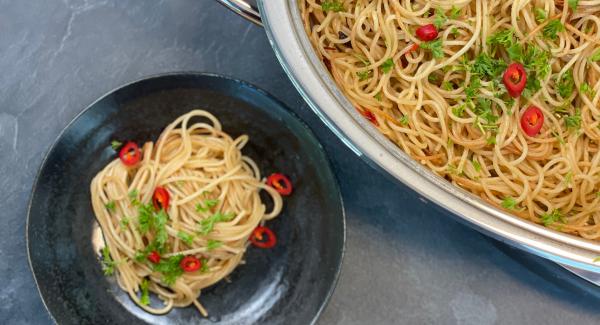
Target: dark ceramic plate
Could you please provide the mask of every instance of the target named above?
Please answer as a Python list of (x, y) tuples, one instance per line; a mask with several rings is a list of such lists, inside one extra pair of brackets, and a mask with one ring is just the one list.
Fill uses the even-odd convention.
[[(312, 132), (280, 102), (264, 92), (246, 83), (214, 75), (189, 73), (156, 76), (124, 86), (99, 99), (71, 122), (52, 147), (42, 165), (34, 187), (29, 209), (27, 234), (30, 264), (41, 295), (48, 310), (59, 324), (126, 324), (149, 323), (180, 324), (221, 322), (225, 324), (301, 324), (314, 323), (332, 293), (340, 270), (345, 238), (345, 224), (343, 206), (336, 180), (323, 150)], [(192, 307), (176, 309), (165, 315), (156, 316), (139, 309), (118, 286), (114, 278), (104, 276), (91, 240), (95, 220), (90, 201), (89, 185), (94, 175), (116, 156), (109, 146), (112, 139), (133, 139), (139, 142), (155, 140), (165, 126), (178, 116), (195, 108), (203, 108), (215, 114), (221, 121), (225, 131), (235, 136), (244, 133), (250, 135), (250, 142), (243, 151), (259, 164), (263, 175), (278, 171), (288, 174), (294, 183), (294, 194), (284, 200), (285, 207), (281, 215), (269, 224), (278, 235), (278, 245), (272, 250), (249, 248), (246, 256), (247, 264), (239, 266), (231, 276), (231, 283), (222, 282), (202, 292), (201, 300), (211, 315), (206, 320)]]

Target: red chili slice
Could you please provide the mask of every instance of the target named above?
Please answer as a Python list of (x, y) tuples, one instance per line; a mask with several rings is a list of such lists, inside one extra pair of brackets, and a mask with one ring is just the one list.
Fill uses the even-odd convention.
[(520, 96), (522, 92), (526, 85), (527, 77), (526, 73), (523, 66), (519, 63), (511, 63), (507, 68), (503, 76), (503, 82), (506, 87), (508, 92), (511, 97), (515, 98)]
[(186, 256), (181, 260), (180, 265), (181, 269), (186, 272), (193, 272), (198, 270), (202, 266), (202, 262), (197, 258), (193, 256)]
[(272, 173), (267, 179), (266, 184), (274, 188), (278, 193), (282, 195), (287, 196), (291, 194), (293, 189), (291, 181), (284, 175), (280, 173)]
[(377, 126), (379, 126), (379, 125), (378, 121), (373, 113), (368, 109), (364, 109), (361, 111), (361, 115), (363, 115), (368, 121)]
[(119, 152), (119, 157), (123, 163), (128, 166), (132, 166), (136, 165), (139, 161), (141, 157), (141, 153), (138, 145), (134, 142), (130, 141), (123, 146)]
[(542, 112), (538, 107), (534, 106), (530, 106), (523, 114), (521, 118), (521, 126), (525, 134), (532, 137), (538, 134), (543, 125), (544, 121), (544, 116)]
[(265, 249), (274, 247), (276, 243), (276, 237), (274, 233), (269, 228), (262, 226), (258, 226), (253, 232), (250, 237), (250, 240), (252, 244), (260, 248), (265, 248)]
[(159, 211), (159, 210), (163, 209), (166, 211), (168, 210), (170, 197), (169, 192), (164, 188), (159, 186), (155, 188), (152, 199), (155, 210)]
[(151, 262), (155, 264), (157, 264), (159, 263), (161, 258), (159, 253), (157, 251), (153, 251), (148, 255), (147, 259)]
[(416, 35), (420, 40), (425, 41), (430, 41), (436, 39), (438, 35), (438, 32), (436, 28), (433, 24), (429, 24), (419, 27), (416, 31)]

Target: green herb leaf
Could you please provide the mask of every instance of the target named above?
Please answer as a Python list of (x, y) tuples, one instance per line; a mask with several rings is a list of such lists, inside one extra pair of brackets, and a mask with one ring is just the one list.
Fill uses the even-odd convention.
[(141, 294), (140, 303), (143, 305), (149, 305), (150, 301), (149, 296), (149, 289), (148, 291), (149, 283), (148, 281), (145, 277), (140, 284)]
[(199, 212), (206, 212), (210, 210), (210, 208), (215, 207), (219, 202), (219, 200), (215, 199), (207, 199), (202, 203), (198, 203), (196, 206), (196, 211)]
[(576, 130), (580, 129), (581, 125), (581, 114), (579, 110), (576, 110), (575, 114), (571, 116), (565, 116), (564, 118), (565, 122), (565, 126), (569, 129), (576, 129)]
[(447, 18), (444, 12), (441, 8), (437, 8), (435, 11), (436, 17), (435, 15), (434, 21), (434, 25), (436, 26), (438, 30), (446, 23), (447, 19)]
[(457, 19), (460, 15), (460, 13), (461, 9), (454, 6), (452, 6), (449, 17), (452, 19)]
[(168, 220), (168, 216), (162, 208), (159, 212), (154, 214), (154, 220), (153, 225), (156, 232), (156, 236), (155, 239), (161, 248), (166, 242), (168, 238), (168, 234), (166, 228), (166, 224)]
[(590, 62), (591, 61), (593, 62), (600, 61), (600, 48), (598, 49), (594, 52), (590, 58)]
[(382, 100), (382, 94), (383, 93), (379, 92), (373, 97), (378, 101), (381, 102)]
[(403, 115), (399, 120), (399, 123), (403, 126), (407, 126), (409, 123), (409, 119), (407, 115)]
[(481, 166), (479, 162), (477, 160), (473, 159), (471, 162), (476, 172), (480, 172), (481, 170)]
[(459, 33), (458, 28), (456, 27), (454, 27), (452, 28), (450, 33), (455, 37), (457, 37)]
[(462, 117), (464, 113), (464, 111), (466, 107), (465, 103), (461, 104), (452, 108), (452, 112), (455, 116), (460, 117)]
[(488, 37), (487, 42), (490, 45), (500, 45), (506, 48), (507, 48), (514, 44), (514, 30), (510, 29), (505, 29), (497, 32)]
[(209, 272), (208, 259), (206, 258), (201, 258), (201, 265), (200, 272), (203, 273)]
[(154, 271), (162, 273), (163, 276), (162, 281), (165, 284), (169, 286), (175, 283), (178, 277), (182, 275), (183, 271), (180, 266), (180, 263), (184, 256), (185, 255), (180, 254), (167, 258), (162, 258), (153, 268)]
[(569, 186), (572, 182), (573, 173), (572, 172), (568, 172), (565, 176), (563, 182), (564, 180), (565, 185)]
[(444, 57), (444, 53), (442, 47), (442, 39), (438, 39), (433, 41), (428, 42), (424, 42), (420, 44), (420, 48), (422, 48), (430, 51), (431, 52), (433, 57), (436, 58), (440, 58)]
[(573, 75), (571, 70), (569, 70), (563, 74), (556, 82), (556, 88), (557, 92), (562, 98), (566, 99), (572, 95), (573, 91), (575, 85), (574, 84)]
[(372, 74), (372, 70), (367, 70), (369, 71), (358, 72), (356, 73), (359, 78), (359, 81), (363, 81), (368, 79), (371, 75)]
[(568, 0), (568, 5), (573, 11), (574, 12), (576, 11), (578, 4), (579, 0)]
[(590, 97), (595, 97), (596, 93), (595, 92), (590, 85), (586, 82), (585, 82), (581, 84), (580, 88), (580, 92), (589, 96)]
[(132, 200), (136, 199), (138, 195), (138, 190), (136, 189), (134, 189), (132, 190), (128, 193), (128, 198), (129, 196), (130, 200)]
[(217, 240), (209, 239), (207, 243), (207, 250), (209, 250), (209, 251), (217, 248), (223, 245), (223, 243), (222, 242)]
[(535, 8), (535, 18), (538, 23), (540, 23), (546, 20), (547, 19), (547, 15), (546, 11), (540, 8)]
[(515, 210), (517, 204), (516, 200), (512, 197), (508, 196), (510, 197), (505, 197), (501, 203), (501, 206), (506, 209), (511, 210)]
[(125, 217), (124, 217), (119, 221), (121, 230), (126, 230), (128, 225), (129, 225), (129, 220), (130, 222), (129, 218)]
[(392, 69), (394, 65), (392, 58), (388, 58), (381, 66), (383, 72), (385, 73), (389, 73)]
[(489, 145), (495, 145), (497, 143), (496, 138), (493, 134), (491, 137), (490, 135), (490, 137), (486, 139), (486, 143)]
[(214, 226), (215, 223), (219, 222), (223, 222), (232, 220), (235, 216), (235, 214), (231, 213), (223, 214), (219, 212), (218, 212), (205, 219), (201, 220), (199, 233), (203, 235), (207, 235), (213, 230)]
[(113, 201), (109, 201), (109, 202), (105, 204), (105, 206), (110, 212), (114, 212), (116, 208), (116, 203)]
[(194, 243), (193, 242), (194, 236), (185, 232), (181, 231), (180, 230), (177, 234), (178, 238), (179, 238), (183, 241), (190, 246)]
[(116, 140), (114, 140), (111, 142), (111, 146), (113, 150), (117, 151), (122, 145), (122, 143)]
[(116, 264), (116, 262), (112, 260), (109, 249), (106, 245), (102, 250), (102, 267), (104, 275), (109, 276), (113, 274), (114, 274), (114, 268)]
[(448, 81), (444, 81), (441, 86), (443, 90), (450, 91), (454, 90), (453, 84), (452, 83)]
[(542, 33), (546, 38), (550, 39), (555, 40), (558, 38), (558, 32), (562, 32), (566, 29), (559, 19), (554, 19), (549, 21), (547, 25), (543, 27)]
[(543, 214), (541, 216), (542, 223), (546, 226), (552, 225), (554, 223), (559, 222), (564, 223), (564, 218), (562, 214), (558, 209), (555, 209), (549, 213)]
[(322, 10), (325, 12), (329, 11), (338, 12), (344, 11), (344, 8), (342, 3), (335, 0), (331, 0), (333, 1), (324, 1), (321, 5)]
[(152, 225), (153, 219), (154, 209), (151, 203), (147, 205), (139, 205), (138, 208), (138, 221), (140, 233), (143, 234), (147, 233), (150, 229)]
[(496, 60), (492, 58), (486, 53), (480, 53), (476, 58), (472, 66), (471, 71), (476, 74), (480, 76), (489, 80), (494, 79), (501, 75), (504, 71), (508, 65), (502, 60)]

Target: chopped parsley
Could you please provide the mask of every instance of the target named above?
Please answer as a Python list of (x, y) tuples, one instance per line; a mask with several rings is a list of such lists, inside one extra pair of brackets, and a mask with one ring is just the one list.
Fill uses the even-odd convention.
[(209, 250), (209, 251), (217, 248), (223, 245), (223, 243), (222, 242), (217, 240), (209, 239), (207, 243), (207, 250)]
[(594, 52), (590, 58), (590, 62), (591, 61), (593, 62), (600, 61), (600, 48), (598, 49)]
[(148, 288), (149, 284), (148, 280), (145, 278), (144, 278), (141, 283), (140, 286), (141, 292), (140, 303), (143, 305), (149, 305), (150, 301), (149, 296), (149, 292)]
[(566, 29), (559, 19), (554, 19), (549, 21), (547, 25), (543, 27), (542, 34), (547, 38), (552, 40), (556, 40), (558, 37), (558, 32), (562, 32)]
[(508, 196), (510, 197), (505, 197), (501, 203), (501, 206), (506, 209), (511, 210), (515, 210), (517, 205), (517, 204), (516, 200), (512, 197)]
[(435, 11), (434, 25), (435, 25), (437, 29), (439, 29), (447, 22), (447, 18), (444, 11), (440, 8), (437, 8)]
[(465, 104), (461, 104), (452, 108), (452, 112), (455, 116), (460, 117), (462, 117), (466, 106)]
[(407, 126), (409, 123), (409, 119), (407, 115), (403, 115), (399, 120), (400, 124), (403, 126)]
[(201, 273), (205, 273), (209, 271), (208, 260), (208, 259), (203, 257), (200, 261), (201, 261), (201, 266), (200, 271)]
[(183, 274), (183, 269), (180, 267), (180, 263), (184, 256), (181, 254), (176, 255), (168, 258), (162, 258), (153, 268), (154, 271), (162, 273), (163, 276), (162, 281), (163, 283), (169, 286), (175, 283), (178, 277)]
[(535, 8), (535, 17), (536, 21), (540, 23), (546, 20), (547, 19), (547, 15), (546, 11), (540, 8)]
[(568, 129), (575, 129), (577, 130), (581, 128), (581, 114), (579, 110), (576, 110), (575, 114), (573, 115), (568, 115), (564, 117), (565, 125)]
[(335, 0), (331, 0), (333, 1), (324, 1), (321, 5), (322, 10), (325, 12), (329, 11), (338, 12), (344, 11), (344, 8), (342, 3)]
[(102, 268), (104, 275), (109, 276), (113, 274), (114, 274), (114, 267), (118, 264), (114, 261), (113, 261), (110, 255), (109, 249), (106, 245), (102, 250)]
[(544, 226), (548, 226), (554, 223), (559, 222), (564, 223), (564, 218), (562, 214), (558, 209), (555, 209), (549, 213), (543, 214), (541, 215), (541, 219)]
[(477, 96), (478, 93), (481, 86), (481, 84), (479, 78), (471, 78), (469, 85), (465, 88), (465, 93), (467, 97), (467, 100), (470, 101)]
[(448, 81), (444, 81), (441, 86), (443, 90), (450, 91), (454, 90), (453, 84), (452, 83)]
[(459, 32), (457, 27), (454, 27), (452, 28), (450, 33), (455, 37), (458, 36)]
[(151, 203), (147, 205), (142, 205), (138, 206), (138, 216), (139, 230), (143, 235), (149, 231), (155, 231), (155, 239), (157, 248), (162, 248), (166, 242), (168, 238), (168, 234), (166, 228), (166, 224), (168, 220), (168, 216), (162, 208), (159, 212), (155, 212)]
[(573, 75), (571, 70), (569, 70), (559, 77), (556, 82), (556, 88), (557, 92), (561, 97), (565, 99), (571, 96), (575, 85), (574, 84)]
[(235, 216), (235, 214), (231, 213), (221, 214), (223, 213), (217, 212), (211, 216), (201, 221), (200, 224), (199, 234), (203, 235), (207, 235), (213, 230), (215, 223), (220, 222), (228, 221), (232, 220)]
[(191, 246), (193, 243), (194, 235), (190, 234), (187, 233), (183, 231), (179, 231), (177, 234), (178, 238), (179, 238), (186, 243), (186, 244)]
[(420, 48), (422, 48), (430, 51), (431, 52), (433, 57), (436, 58), (442, 58), (444, 55), (442, 47), (442, 39), (438, 39), (433, 41), (428, 42), (424, 42), (420, 44)]
[(490, 135), (490, 137), (486, 139), (486, 143), (489, 145), (495, 145), (497, 143), (496, 138), (493, 134), (491, 137)]
[(111, 146), (113, 150), (117, 151), (122, 145), (122, 143), (116, 140), (114, 140), (111, 142)]
[(381, 102), (382, 100), (382, 94), (383, 93), (379, 92), (373, 97), (378, 101)]
[(210, 210), (210, 208), (215, 207), (219, 202), (219, 200), (215, 199), (207, 199), (202, 203), (198, 203), (195, 208), (197, 212), (206, 212)]
[(585, 82), (581, 84), (580, 89), (579, 89), (582, 94), (586, 94), (591, 97), (595, 97), (595, 92), (590, 86), (587, 82)]
[(457, 19), (460, 15), (460, 13), (461, 9), (454, 6), (452, 6), (449, 17), (452, 19)]
[(488, 37), (487, 42), (490, 45), (500, 45), (506, 48), (510, 47), (514, 42), (513, 37), (514, 33), (514, 29), (505, 29), (495, 33)]
[(574, 12), (576, 11), (578, 4), (579, 0), (568, 0), (568, 5), (573, 11)]
[(126, 230), (128, 225), (129, 225), (129, 218), (125, 217), (120, 220), (120, 226), (121, 230)]
[(472, 66), (471, 71), (476, 74), (489, 80), (494, 79), (498, 77), (503, 73), (507, 66), (507, 65), (503, 60), (499, 59), (498, 60), (491, 58), (488, 54), (484, 53), (480, 53), (476, 58)]
[(363, 81), (368, 79), (371, 75), (372, 71), (370, 70), (367, 71), (359, 72), (356, 73), (359, 78), (359, 81)]
[(569, 186), (572, 182), (573, 174), (572, 172), (568, 172), (565, 176), (563, 182), (564, 180), (565, 185)]
[(136, 199), (138, 195), (138, 190), (136, 189), (131, 190), (128, 194), (128, 197), (132, 200)]
[(474, 158), (471, 162), (471, 163), (473, 166), (476, 172), (480, 172), (481, 170), (481, 166), (479, 162), (475, 159)]
[(105, 204), (106, 209), (110, 211), (110, 212), (114, 212), (116, 208), (116, 204), (115, 202), (111, 200), (110, 202), (109, 200), (109, 202)]
[(388, 58), (381, 66), (383, 72), (385, 73), (389, 73), (392, 69), (394, 65), (392, 58)]

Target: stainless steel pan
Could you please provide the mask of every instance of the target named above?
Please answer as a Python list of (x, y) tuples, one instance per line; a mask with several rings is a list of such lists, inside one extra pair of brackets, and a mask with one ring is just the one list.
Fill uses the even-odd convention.
[(279, 61), (295, 86), (313, 110), (338, 137), (359, 156), (376, 168), (383, 170), (394, 178), (410, 187), (426, 198), (447, 210), (460, 220), (485, 233), (512, 245), (567, 266), (571, 271), (584, 270), (600, 273), (600, 263), (596, 264), (592, 261), (600, 254), (600, 243), (561, 233), (508, 214), (488, 204), (477, 197), (449, 183), (412, 159), (382, 135), (355, 110), (336, 85), (325, 67), (316, 55), (305, 33), (296, 0), (260, 0), (256, 3), (239, 0), (218, 0), (241, 15), (264, 27)]

